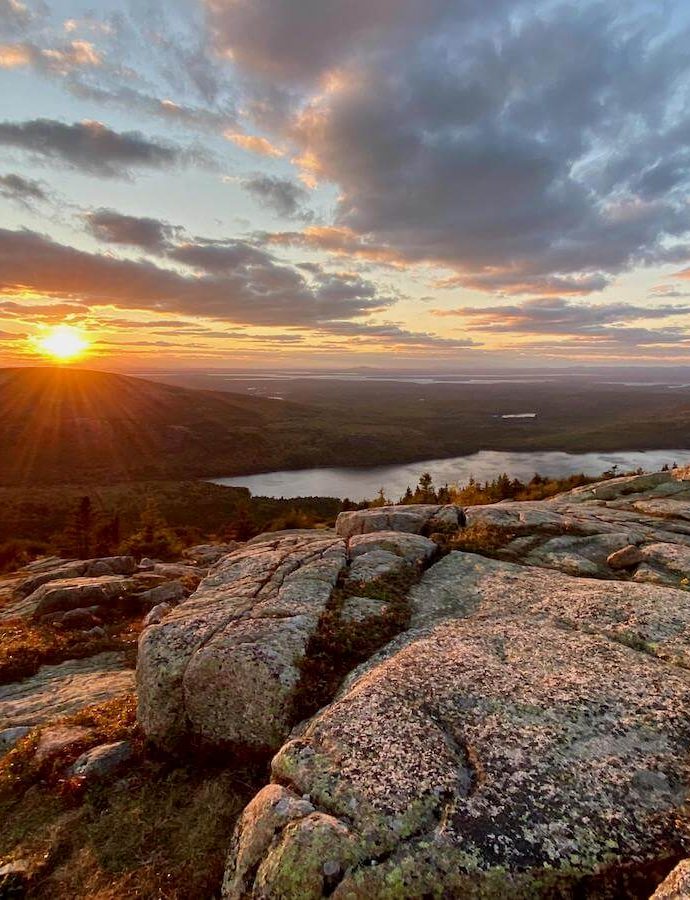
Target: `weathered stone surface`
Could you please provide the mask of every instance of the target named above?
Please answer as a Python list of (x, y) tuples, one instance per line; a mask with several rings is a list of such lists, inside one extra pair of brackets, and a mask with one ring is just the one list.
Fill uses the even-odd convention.
[[(225, 897), (405, 897), (432, 896), (495, 897), (570, 896), (587, 883), (596, 897), (596, 871), (612, 896), (625, 896), (625, 869), (639, 875), (678, 852), (672, 822), (688, 791), (690, 672), (669, 666), (661, 672), (656, 659), (596, 636), (542, 622), (525, 627), (524, 620), (488, 619), (450, 620), (398, 640), (379, 661), (354, 674), (337, 700), (314, 718), (299, 737), (285, 745), (272, 762), (273, 775), (294, 798), (307, 794), (316, 811), (290, 820), (269, 842), (252, 872), (238, 862), (237, 847), (262, 844), (254, 836), (276, 826), (270, 798), (255, 799), (256, 823), (241, 820), (226, 874)], [(335, 883), (327, 886), (322, 865), (332, 860)]]
[(367, 533), (387, 531), (405, 532), (419, 534), (431, 527), (431, 530), (440, 530), (441, 526), (450, 527), (453, 520), (458, 526), (462, 513), (459, 507), (436, 505), (396, 505), (356, 511), (343, 512), (338, 515), (336, 523), (336, 533), (342, 537), (347, 538)]
[(164, 602), (153, 607), (143, 619), (143, 627), (147, 627), (150, 625), (159, 624), (169, 613), (173, 608), (171, 604)]
[(475, 554), (450, 553), (428, 570), (410, 591), (413, 628), (431, 625), (443, 620), (469, 616), (480, 619), (511, 618), (520, 617), (531, 623), (537, 621), (552, 621), (566, 627), (594, 631), (613, 640), (631, 644), (659, 657), (681, 662), (690, 667), (690, 593), (670, 587), (572, 577), (556, 572), (489, 559)]
[(317, 531), (308, 536), (296, 535), (247, 546), (225, 557), (190, 598), (179, 605), (161, 624), (146, 628), (140, 640), (137, 676), (140, 721), (148, 737), (163, 746), (172, 746), (183, 737), (193, 735), (215, 744), (232, 743), (256, 751), (279, 746), (292, 725), (292, 704), (300, 678), (300, 665), (309, 638), (314, 632), (347, 559), (343, 540), (321, 537)]
[(18, 725), (38, 725), (51, 722), (61, 716), (75, 713), (88, 706), (97, 704), (132, 691), (134, 687), (134, 672), (127, 668), (123, 654), (108, 652), (80, 660), (72, 660), (55, 666), (43, 666), (36, 675), (16, 683), (0, 686), (0, 728)]
[(52, 581), (43, 585), (27, 597), (24, 602), (27, 609), (32, 609), (32, 615), (36, 618), (53, 613), (99, 605), (107, 606), (125, 596), (133, 587), (130, 579), (120, 576), (110, 576), (90, 578), (78, 578)]
[(690, 574), (690, 548), (670, 543), (651, 543), (642, 548), (643, 560), (653, 566), (663, 567), (680, 578), (687, 578)]
[(101, 780), (114, 772), (128, 761), (133, 755), (132, 745), (127, 741), (120, 741), (95, 747), (80, 755), (68, 771), (68, 775), (85, 779), (87, 782)]
[(21, 740), (29, 734), (32, 729), (27, 726), (17, 726), (0, 730), (0, 758), (14, 748)]
[(688, 900), (690, 897), (690, 860), (682, 860), (672, 871), (657, 889), (649, 900)]
[(316, 811), (312, 804), (279, 785), (272, 784), (265, 787), (249, 804), (242, 813), (239, 827), (235, 830), (230, 857), (232, 862), (226, 871), (223, 889), (223, 896), (244, 897), (251, 888), (254, 874), (259, 864), (272, 843), (276, 833), (291, 821), (303, 818)]
[(43, 585), (51, 581), (70, 579), (82, 577), (98, 577), (104, 575), (118, 575), (127, 576), (133, 574), (136, 570), (136, 563), (133, 557), (126, 556), (100, 558), (89, 560), (75, 560), (71, 561), (55, 560), (56, 565), (51, 565), (46, 562), (37, 572), (25, 580), (17, 591), (26, 597)]
[(94, 733), (91, 729), (81, 726), (56, 725), (51, 727), (43, 728), (40, 733), (35, 753), (35, 759), (40, 762), (60, 752), (92, 738)]
[(438, 548), (434, 541), (421, 535), (402, 532), (384, 531), (353, 536), (348, 543), (349, 557), (353, 559), (376, 550), (383, 550), (401, 557), (410, 564), (419, 565), (430, 559), (438, 552)]
[(156, 562), (153, 567), (154, 574), (160, 575), (168, 579), (177, 579), (187, 577), (194, 579), (200, 579), (207, 573), (204, 567), (174, 563), (160, 563)]
[(308, 540), (312, 540), (316, 538), (323, 540), (328, 539), (335, 539), (337, 535), (334, 528), (319, 528), (315, 529), (307, 528), (299, 529), (284, 529), (272, 532), (268, 532), (257, 535), (246, 542), (247, 547), (259, 544), (270, 543), (288, 538), (292, 539), (301, 538)]
[(92, 607), (72, 609), (61, 614), (59, 618), (60, 623), (66, 628), (74, 629), (91, 628), (100, 624), (101, 620), (97, 614), (101, 607), (97, 606)]
[(622, 548), (611, 553), (607, 559), (607, 563), (613, 570), (620, 570), (633, 567), (642, 562), (644, 557), (638, 546), (630, 544)]
[(368, 584), (379, 579), (401, 573), (408, 568), (408, 564), (404, 558), (386, 550), (373, 550), (353, 558), (347, 577), (348, 583)]
[(576, 575), (604, 576), (612, 574), (608, 571), (608, 557), (614, 552), (630, 545), (628, 533), (619, 534), (613, 533), (582, 537), (563, 536), (551, 538), (525, 555), (524, 562), (528, 565), (557, 569), (566, 573)]
[(648, 515), (675, 518), (690, 522), (690, 503), (684, 500), (678, 500), (666, 498), (662, 499), (654, 499), (642, 501), (638, 501), (633, 504), (633, 508)]
[(205, 568), (212, 566), (225, 556), (239, 548), (242, 543), (235, 541), (231, 541), (226, 543), (214, 543), (199, 545), (188, 548), (183, 552), (183, 556), (193, 565)]
[(143, 608), (151, 608), (160, 604), (176, 605), (189, 596), (190, 591), (183, 586), (180, 581), (174, 580), (149, 589), (137, 595), (137, 600)]

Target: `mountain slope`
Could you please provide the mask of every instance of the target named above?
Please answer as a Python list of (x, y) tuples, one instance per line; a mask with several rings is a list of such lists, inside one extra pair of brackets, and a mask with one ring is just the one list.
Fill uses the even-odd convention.
[(258, 459), (263, 464), (284, 463), (286, 441), (298, 448), (305, 439), (312, 416), (310, 409), (294, 404), (230, 394), (179, 388), (125, 376), (74, 369), (36, 368), (0, 370), (0, 483), (84, 481), (92, 478), (181, 476), (223, 474), (257, 467)]

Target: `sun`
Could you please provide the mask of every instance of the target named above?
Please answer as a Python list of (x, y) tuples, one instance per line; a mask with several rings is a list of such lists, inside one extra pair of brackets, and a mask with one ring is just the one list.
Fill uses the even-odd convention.
[(62, 325), (51, 328), (49, 332), (37, 341), (37, 346), (41, 352), (48, 355), (58, 362), (65, 363), (73, 361), (83, 355), (89, 346), (81, 331), (71, 326)]

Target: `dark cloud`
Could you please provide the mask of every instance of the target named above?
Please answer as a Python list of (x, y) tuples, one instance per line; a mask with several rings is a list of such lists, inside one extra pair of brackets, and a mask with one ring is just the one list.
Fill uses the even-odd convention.
[(47, 320), (51, 321), (62, 320), (68, 317), (83, 317), (89, 313), (88, 307), (78, 303), (31, 304), (12, 301), (0, 301), (0, 317), (17, 319), (27, 321)]
[(324, 334), (343, 336), (349, 338), (355, 343), (368, 343), (422, 350), (463, 350), (482, 346), (481, 342), (468, 338), (448, 338), (425, 332), (417, 332), (406, 329), (394, 323), (373, 324), (369, 323), (345, 322), (334, 322), (322, 329)]
[(255, 262), (246, 262), (218, 273), (210, 269), (187, 276), (144, 260), (134, 261), (85, 252), (59, 243), (32, 231), (2, 229), (0, 233), (0, 292), (31, 291), (48, 296), (98, 305), (111, 304), (126, 308), (211, 317), (241, 324), (311, 326), (360, 316), (389, 307), (395, 298), (381, 295), (374, 285), (349, 276), (332, 275), (310, 281), (290, 267), (279, 264), (267, 254)]
[[(209, 23), (217, 50), (231, 50), (235, 61), (243, 68), (255, 74), (288, 81), (305, 82), (317, 78), (326, 70), (334, 68), (358, 52), (373, 51), (382, 40), (395, 43), (398, 47), (409, 42), (411, 31), (443, 13), (448, 0), (428, 0), (424, 4), (414, 0), (349, 0), (346, 4), (336, 0), (239, 0), (229, 5), (225, 0), (206, 0)], [(480, 7), (480, 3), (463, 1), (459, 5), (465, 15)]]
[(46, 192), (39, 182), (31, 179), (27, 179), (14, 173), (9, 173), (5, 175), (0, 175), (0, 195), (12, 200), (14, 200), (26, 205), (32, 202), (47, 200), (48, 196)]
[[(340, 187), (335, 226), (378, 250), (412, 263), (427, 261), (457, 270), (459, 282), (475, 288), (513, 292), (601, 289), (612, 276), (633, 266), (667, 261), (670, 245), (688, 232), (686, 196), (689, 188), (690, 89), (687, 26), (669, 27), (669, 16), (642, 4), (581, 3), (567, 6), (516, 0), (494, 4), (376, 0), (353, 3), (207, 0), (215, 46), (228, 52), (256, 95), (256, 115), (280, 140), (292, 142), (305, 175)], [(277, 92), (266, 87), (269, 79), (283, 87)]]
[(99, 209), (84, 215), (88, 230), (99, 240), (105, 243), (135, 246), (151, 251), (160, 251), (173, 239), (178, 229), (158, 219), (125, 215), (111, 209)]
[(139, 132), (116, 132), (99, 122), (85, 121), (69, 125), (55, 120), (45, 119), (36, 119), (20, 123), (0, 121), (0, 144), (21, 149), (38, 156), (58, 161), (78, 170), (92, 174), (109, 177), (126, 177), (135, 168), (166, 168), (182, 162), (186, 156), (183, 151), (171, 144), (147, 138)]
[(690, 333), (687, 326), (664, 326), (653, 329), (642, 326), (632, 326), (628, 323), (638, 320), (655, 320), (676, 317), (690, 317), (690, 305), (665, 305), (650, 307), (626, 303), (578, 303), (562, 298), (536, 298), (519, 304), (481, 307), (465, 307), (452, 310), (435, 310), (431, 313), (438, 317), (460, 317), (466, 319), (471, 329), (494, 334), (516, 333), (532, 335), (564, 335), (579, 341), (610, 341), (629, 345), (663, 343), (690, 343)]
[(223, 108), (215, 109), (162, 99), (152, 94), (118, 82), (105, 86), (97, 86), (74, 77), (66, 84), (72, 94), (82, 99), (123, 108), (130, 112), (135, 111), (161, 119), (169, 125), (180, 125), (193, 130), (217, 132), (238, 128), (236, 112), (231, 104)]
[[(197, 238), (193, 241), (183, 242), (169, 249), (167, 254), (170, 259), (201, 271), (214, 274), (225, 274), (250, 267), (255, 268), (271, 268), (275, 266), (274, 259), (266, 252), (242, 240), (215, 241)], [(298, 279), (297, 272), (294, 276)]]
[(256, 174), (242, 180), (242, 187), (263, 205), (271, 209), (279, 215), (288, 218), (300, 219), (304, 221), (309, 221), (313, 220), (313, 214), (303, 206), (308, 198), (309, 194), (303, 187), (291, 180), (268, 175)]

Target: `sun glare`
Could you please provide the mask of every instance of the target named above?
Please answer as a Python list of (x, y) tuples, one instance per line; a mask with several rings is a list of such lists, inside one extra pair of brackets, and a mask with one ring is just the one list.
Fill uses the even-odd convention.
[(37, 344), (40, 351), (59, 362), (70, 362), (82, 356), (88, 347), (88, 343), (81, 332), (77, 329), (70, 326), (55, 326), (47, 334), (38, 340)]

